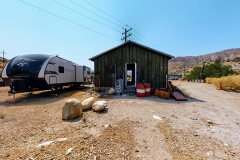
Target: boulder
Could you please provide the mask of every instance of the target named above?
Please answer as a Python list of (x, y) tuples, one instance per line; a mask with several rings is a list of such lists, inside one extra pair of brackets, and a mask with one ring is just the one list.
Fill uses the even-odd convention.
[(93, 111), (98, 112), (100, 112), (104, 110), (107, 105), (107, 102), (105, 101), (96, 101), (92, 106)]
[(108, 91), (108, 94), (111, 95), (115, 94), (115, 89), (114, 88), (110, 88)]
[(92, 108), (93, 102), (94, 104), (94, 99), (96, 98), (92, 97), (89, 97), (91, 98), (86, 99), (81, 103), (82, 105), (82, 109), (83, 111), (88, 109)]
[(62, 119), (65, 120), (72, 119), (80, 116), (81, 114), (82, 116), (82, 106), (80, 102), (81, 101), (76, 100), (78, 99), (73, 98), (72, 99), (68, 99), (65, 103), (62, 109)]

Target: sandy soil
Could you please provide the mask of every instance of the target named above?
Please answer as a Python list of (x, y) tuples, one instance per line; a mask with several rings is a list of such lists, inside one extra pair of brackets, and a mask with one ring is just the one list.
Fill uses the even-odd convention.
[[(142, 98), (138, 98), (127, 94), (120, 96), (112, 96), (102, 93), (100, 99), (106, 100), (108, 103), (107, 109), (102, 113), (97, 113), (90, 110), (85, 112), (83, 116), (73, 120), (63, 121), (61, 113), (64, 102), (70, 98), (75, 98), (81, 101), (91, 96), (89, 89), (71, 91), (67, 90), (63, 91), (59, 97), (49, 97), (50, 92), (36, 92), (31, 96), (24, 96), (27, 94), (18, 94), (17, 96), (22, 102), (14, 104), (7, 102), (13, 98), (7, 95), (8, 87), (0, 87), (0, 159), (110, 159), (236, 159), (240, 159), (240, 94), (218, 90), (212, 85), (200, 83), (173, 81), (174, 84), (190, 93), (191, 98), (183, 102), (178, 102), (171, 98), (166, 100), (153, 96)], [(40, 145), (47, 141), (50, 145), (42, 146)]]

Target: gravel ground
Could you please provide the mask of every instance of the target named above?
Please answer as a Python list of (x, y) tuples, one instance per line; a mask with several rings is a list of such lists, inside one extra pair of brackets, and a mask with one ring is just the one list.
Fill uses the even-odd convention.
[(67, 99), (71, 98), (75, 98), (81, 101), (91, 96), (89, 89), (71, 91), (67, 90), (62, 92), (59, 97), (49, 97), (50, 92), (34, 92), (32, 96), (25, 97), (26, 94), (18, 94), (17, 97), (22, 102), (14, 104), (8, 102), (12, 98), (7, 95), (8, 87), (0, 87), (0, 159), (105, 159), (214, 159), (240, 159), (240, 93), (228, 92), (220, 90), (216, 90), (214, 86), (208, 84), (189, 82), (173, 81), (174, 84), (190, 93), (190, 98), (186, 101), (179, 102), (171, 98), (166, 100), (153, 96), (142, 98), (138, 98), (127, 94), (115, 96), (106, 95), (102, 93), (99, 99), (108, 101), (107, 109), (101, 113), (92, 112), (91, 110), (85, 111), (83, 116), (73, 120), (65, 121), (62, 120), (61, 109)]

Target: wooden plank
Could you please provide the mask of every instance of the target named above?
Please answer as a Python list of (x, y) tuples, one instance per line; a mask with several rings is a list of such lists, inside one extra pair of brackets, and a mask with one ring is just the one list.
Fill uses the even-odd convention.
[(176, 101), (187, 101), (187, 98), (186, 98), (181, 94), (178, 92), (171, 92), (171, 94), (174, 98)]

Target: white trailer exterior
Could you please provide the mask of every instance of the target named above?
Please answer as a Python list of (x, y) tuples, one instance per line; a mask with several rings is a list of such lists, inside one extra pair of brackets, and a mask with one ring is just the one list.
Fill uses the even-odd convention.
[(34, 54), (24, 55), (15, 57), (9, 61), (3, 70), (1, 76), (4, 82), (9, 85), (11, 90), (8, 92), (11, 93), (25, 92), (27, 91), (31, 92), (34, 90), (53, 89), (57, 89), (62, 87), (71, 85), (74, 86), (78, 86), (84, 83), (89, 82), (90, 77), (90, 68), (85, 66), (81, 66), (57, 56), (42, 55)]
[(76, 66), (76, 74), (77, 72), (76, 77), (76, 81), (79, 82), (86, 82), (86, 83), (90, 81), (91, 77), (91, 72), (90, 74), (91, 70), (89, 67), (83, 66)]

